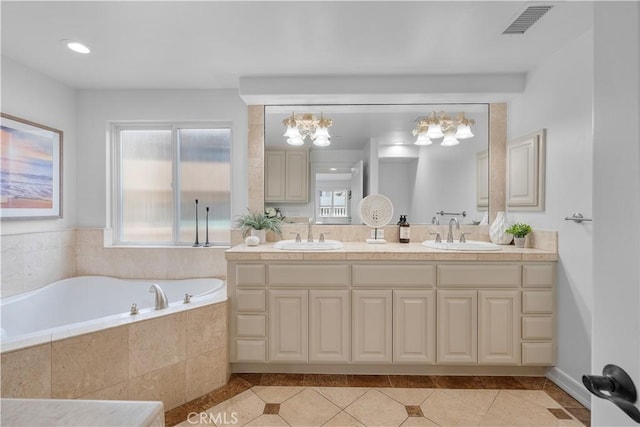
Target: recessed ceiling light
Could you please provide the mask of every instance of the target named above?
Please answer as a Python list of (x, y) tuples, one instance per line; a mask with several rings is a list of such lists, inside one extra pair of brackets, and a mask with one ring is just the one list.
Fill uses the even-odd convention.
[(89, 48), (85, 45), (84, 44), (77, 41), (71, 40), (62, 40), (62, 44), (63, 43), (71, 50), (78, 53), (84, 54), (88, 54), (91, 52)]
[(393, 145), (403, 145), (403, 142), (399, 141), (397, 141), (393, 143), (395, 144)]

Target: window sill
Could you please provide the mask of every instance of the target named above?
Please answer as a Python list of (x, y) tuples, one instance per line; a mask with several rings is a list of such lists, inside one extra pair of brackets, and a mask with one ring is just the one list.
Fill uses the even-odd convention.
[(206, 247), (201, 246), (199, 247), (186, 246), (170, 245), (129, 245), (115, 244), (113, 245), (105, 245), (104, 248), (107, 249), (111, 248), (116, 249), (191, 249), (195, 250), (208, 249), (222, 249), (224, 250), (232, 248), (230, 245), (218, 245)]

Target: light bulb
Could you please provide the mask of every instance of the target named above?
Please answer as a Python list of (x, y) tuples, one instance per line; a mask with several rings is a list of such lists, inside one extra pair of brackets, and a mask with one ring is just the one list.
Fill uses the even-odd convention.
[(431, 139), (444, 137), (444, 135), (442, 131), (442, 128), (440, 124), (429, 124), (426, 136)]
[(296, 137), (292, 137), (287, 139), (287, 143), (294, 146), (298, 146), (303, 145), (304, 141), (303, 140), (300, 136)]
[(416, 141), (415, 140), (415, 145), (428, 145), (432, 144), (432, 141), (427, 136), (425, 132), (418, 134), (418, 137)]
[(75, 41), (66, 41), (66, 46), (71, 50), (75, 52), (83, 54), (87, 54), (90, 53), (90, 49), (85, 45), (79, 42)]
[(297, 127), (295, 126), (288, 126), (286, 131), (284, 135), (283, 136), (290, 138), (299, 138), (302, 136), (301, 135)]
[(330, 145), (330, 141), (329, 138), (323, 135), (319, 135), (321, 136), (316, 136), (316, 137), (313, 141), (314, 146), (325, 147)]
[(469, 125), (460, 124), (459, 126), (458, 124), (457, 130), (455, 136), (456, 139), (465, 139), (474, 137), (474, 134), (472, 133)]

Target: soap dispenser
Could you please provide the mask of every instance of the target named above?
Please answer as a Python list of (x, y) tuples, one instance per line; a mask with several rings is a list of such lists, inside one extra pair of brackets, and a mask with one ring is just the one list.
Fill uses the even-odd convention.
[(398, 222), (399, 228), (399, 242), (402, 243), (409, 243), (410, 241), (410, 224), (407, 222), (406, 215), (401, 215), (400, 217), (400, 221)]

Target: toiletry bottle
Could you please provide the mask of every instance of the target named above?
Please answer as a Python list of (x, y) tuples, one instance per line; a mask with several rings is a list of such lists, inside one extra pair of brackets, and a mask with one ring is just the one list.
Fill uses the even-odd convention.
[(410, 241), (410, 224), (407, 222), (406, 215), (401, 215), (401, 219), (399, 224), (399, 242), (402, 243), (409, 243)]

